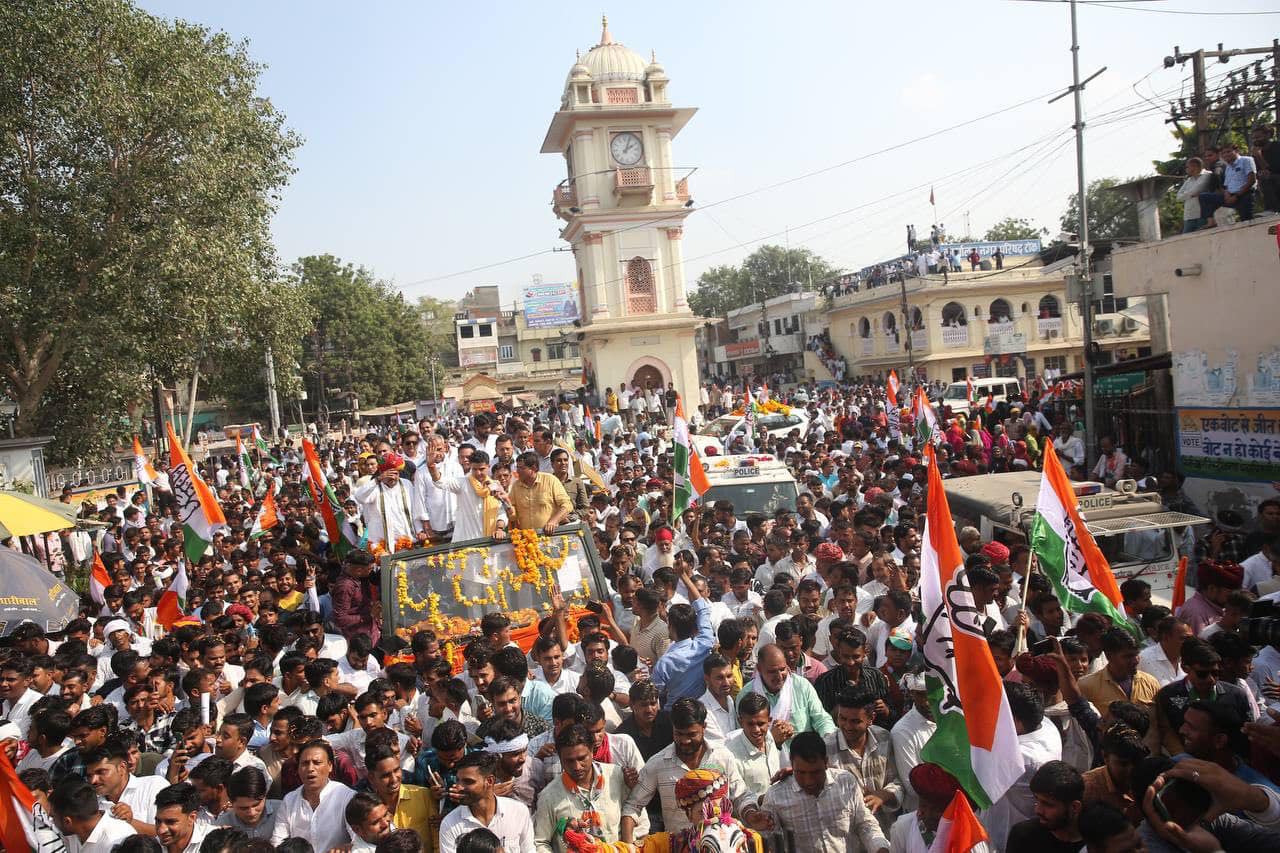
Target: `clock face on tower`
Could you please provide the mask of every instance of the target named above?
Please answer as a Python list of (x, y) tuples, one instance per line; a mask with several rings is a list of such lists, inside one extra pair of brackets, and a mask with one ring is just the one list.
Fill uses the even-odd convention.
[(633, 166), (640, 162), (643, 155), (643, 148), (641, 140), (637, 134), (629, 132), (616, 134), (612, 139), (610, 145), (610, 151), (613, 158), (617, 163), (623, 166)]

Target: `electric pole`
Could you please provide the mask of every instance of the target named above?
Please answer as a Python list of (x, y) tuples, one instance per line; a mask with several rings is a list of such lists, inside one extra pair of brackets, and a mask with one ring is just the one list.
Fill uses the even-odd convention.
[(1070, 1), (1073, 83), (1069, 89), (1048, 102), (1053, 103), (1069, 93), (1073, 95), (1075, 121), (1074, 125), (1077, 163), (1078, 221), (1078, 237), (1079, 251), (1076, 267), (1080, 285), (1080, 305), (1083, 328), (1084, 424), (1087, 465), (1091, 468), (1097, 457), (1094, 415), (1092, 311), (1093, 283), (1091, 274), (1084, 155), (1084, 125), (1081, 93), (1086, 85), (1106, 70), (1105, 66), (1083, 81), (1080, 77), (1079, 62), (1079, 48), (1076, 0)]
[(906, 290), (906, 276), (900, 273), (900, 283), (902, 322), (901, 326), (905, 331), (904, 339), (908, 360), (908, 374), (911, 384), (907, 387), (913, 388), (915, 383), (914, 354), (911, 338), (913, 329), (910, 321)]
[(268, 346), (265, 356), (265, 370), (270, 421), (271, 421), (271, 434), (273, 442), (277, 437), (280, 425), (280, 412), (276, 386), (276, 377), (272, 350)]
[[(1191, 106), (1180, 99), (1166, 123), (1192, 120), (1195, 128), (1194, 151), (1201, 152), (1213, 142), (1216, 133), (1228, 132), (1233, 128), (1232, 113), (1239, 113), (1240, 129), (1247, 135), (1269, 106), (1259, 96), (1263, 90), (1272, 89), (1272, 114), (1280, 118), (1280, 39), (1273, 39), (1272, 45), (1249, 48), (1225, 49), (1221, 42), (1215, 50), (1198, 49), (1186, 55), (1175, 45), (1173, 56), (1164, 57), (1163, 64), (1166, 69), (1191, 61), (1193, 90)], [(1263, 59), (1253, 62), (1254, 78), (1250, 79), (1248, 65), (1231, 73), (1213, 98), (1209, 95), (1205, 59), (1214, 59), (1225, 65), (1232, 57), (1258, 55), (1272, 58), (1269, 81), (1263, 73)]]

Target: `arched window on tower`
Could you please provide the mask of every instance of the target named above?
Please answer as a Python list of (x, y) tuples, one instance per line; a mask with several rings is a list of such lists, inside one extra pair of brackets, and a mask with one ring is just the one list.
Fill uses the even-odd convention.
[(635, 257), (627, 263), (626, 272), (627, 300), (627, 314), (654, 314), (657, 309), (656, 289), (652, 270), (648, 261), (641, 257)]

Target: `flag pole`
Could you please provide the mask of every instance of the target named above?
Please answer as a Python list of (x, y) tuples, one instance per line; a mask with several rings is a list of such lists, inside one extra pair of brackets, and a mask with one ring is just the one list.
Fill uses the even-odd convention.
[[(1034, 551), (1031, 551), (1028, 569), (1024, 578), (1019, 612), (1020, 616), (1027, 612), (1027, 597), (1029, 589), (1029, 581), (1031, 576), (1038, 568), (1038, 558)], [(1017, 638), (1014, 651), (1015, 656), (1027, 651), (1026, 636), (1027, 629), (1020, 617)]]

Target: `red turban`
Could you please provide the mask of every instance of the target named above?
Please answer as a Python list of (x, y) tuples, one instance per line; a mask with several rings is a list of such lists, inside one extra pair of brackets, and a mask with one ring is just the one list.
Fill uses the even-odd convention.
[(401, 470), (404, 465), (404, 458), (395, 452), (388, 452), (382, 459), (379, 464), (377, 470), (379, 474), (392, 470)]
[(1057, 691), (1059, 684), (1059, 679), (1057, 670), (1051, 658), (1046, 655), (1034, 656), (1029, 653), (1023, 653), (1016, 658), (1015, 665), (1019, 673), (1042, 689)]
[(983, 546), (982, 553), (989, 558), (993, 565), (1000, 565), (1008, 562), (1010, 555), (1010, 550), (1000, 542), (992, 541)]
[(1229, 561), (1205, 559), (1198, 564), (1198, 580), (1201, 585), (1211, 584), (1232, 589), (1239, 589), (1242, 585), (1244, 574), (1242, 566), (1237, 563)]
[(865, 499), (866, 503), (870, 503), (875, 500), (883, 494), (884, 494), (884, 490), (879, 487), (871, 487), (865, 494)]
[(657, 530), (654, 536), (655, 542), (671, 542), (674, 538), (674, 533), (670, 528), (664, 527)]
[(815, 559), (839, 562), (844, 559), (844, 555), (840, 547), (836, 544), (832, 542), (823, 542), (816, 547), (815, 554)]
[(938, 765), (930, 763), (921, 763), (912, 768), (909, 774), (909, 781), (912, 787), (920, 797), (939, 802), (950, 802), (960, 787), (958, 781), (948, 772)]

